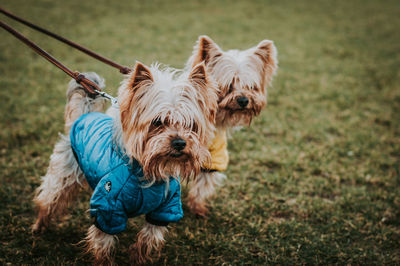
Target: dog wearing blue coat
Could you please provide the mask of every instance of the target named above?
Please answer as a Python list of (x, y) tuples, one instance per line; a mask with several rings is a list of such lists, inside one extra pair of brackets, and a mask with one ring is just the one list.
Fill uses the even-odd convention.
[[(46, 175), (42, 179), (34, 200), (39, 210), (38, 218), (33, 226), (33, 232), (38, 233), (45, 230), (53, 218), (61, 217), (67, 208), (76, 198), (80, 187), (88, 183), (93, 190), (90, 205), (90, 214), (94, 219), (94, 223), (89, 229), (85, 239), (87, 251), (93, 253), (96, 265), (112, 265), (117, 235), (125, 230), (128, 218), (145, 215), (146, 223), (138, 234), (137, 241), (130, 248), (130, 261), (134, 264), (141, 264), (159, 257), (169, 222), (176, 222), (183, 217), (181, 202), (180, 181), (199, 175), (201, 166), (210, 161), (210, 154), (207, 148), (213, 137), (215, 119), (217, 108), (217, 86), (207, 76), (204, 64), (200, 63), (187, 72), (180, 73), (175, 70), (155, 64), (149, 67), (137, 62), (134, 68), (121, 84), (118, 94), (119, 114), (113, 118), (103, 113), (105, 105), (104, 99), (99, 96), (94, 97), (87, 94), (80, 85), (72, 80), (67, 93), (67, 104), (65, 110), (65, 134), (55, 146)], [(104, 82), (96, 73), (90, 73), (85, 76), (104, 88)]]

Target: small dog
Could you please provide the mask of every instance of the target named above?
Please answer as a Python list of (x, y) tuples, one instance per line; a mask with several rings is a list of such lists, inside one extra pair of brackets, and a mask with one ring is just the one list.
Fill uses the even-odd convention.
[(207, 213), (206, 200), (215, 193), (215, 187), (220, 184), (226, 176), (219, 172), (226, 170), (228, 163), (227, 140), (226, 129), (237, 126), (245, 125), (249, 125), (254, 117), (259, 115), (267, 100), (267, 87), (271, 85), (272, 78), (275, 74), (277, 69), (277, 51), (272, 41), (266, 40), (260, 42), (257, 46), (244, 51), (236, 50), (223, 51), (212, 39), (207, 36), (200, 36), (192, 54), (185, 67), (189, 68), (201, 62), (205, 63), (207, 71), (217, 84), (219, 89), (219, 95), (215, 137), (213, 142), (209, 148), (212, 158), (212, 162), (203, 166), (203, 170), (198, 177), (194, 179), (189, 192), (188, 199), (188, 203), (189, 207), (193, 213), (203, 216)]
[[(123, 81), (118, 93), (119, 115), (116, 120), (103, 113), (104, 105), (104, 99), (98, 96), (91, 99), (76, 81), (71, 81), (67, 94), (68, 99), (65, 111), (65, 134), (55, 146), (46, 175), (42, 179), (42, 183), (38, 189), (34, 200), (39, 209), (39, 214), (36, 222), (33, 226), (33, 232), (41, 232), (47, 228), (51, 219), (61, 216), (76, 197), (82, 183), (88, 182), (94, 190), (90, 205), (90, 212), (96, 223), (89, 228), (86, 238), (87, 251), (94, 255), (96, 264), (112, 264), (117, 234), (125, 229), (128, 217), (146, 214), (146, 224), (138, 234), (137, 242), (130, 247), (130, 258), (133, 263), (143, 263), (158, 257), (163, 246), (167, 223), (178, 221), (183, 215), (181, 205), (179, 176), (182, 180), (199, 175), (202, 165), (210, 161), (210, 154), (207, 148), (213, 137), (218, 95), (216, 86), (208, 77), (203, 63), (194, 66), (189, 73), (180, 74), (170, 68), (160, 69), (159, 65), (153, 65), (149, 68), (137, 62), (134, 69)], [(95, 73), (85, 75), (104, 88), (103, 82)]]

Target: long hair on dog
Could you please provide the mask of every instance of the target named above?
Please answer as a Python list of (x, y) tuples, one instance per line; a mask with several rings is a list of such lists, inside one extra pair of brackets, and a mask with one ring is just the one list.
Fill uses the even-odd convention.
[[(213, 158), (221, 164), (228, 165), (228, 151), (218, 151), (215, 147), (219, 147), (220, 150), (226, 149), (226, 130), (233, 127), (245, 125), (250, 125), (253, 118), (260, 114), (261, 110), (267, 104), (267, 88), (271, 85), (272, 79), (276, 72), (278, 62), (276, 49), (272, 41), (268, 40), (263, 40), (256, 46), (246, 50), (233, 50), (223, 51), (212, 39), (207, 36), (200, 36), (186, 65), (186, 70), (200, 62), (204, 62), (210, 78), (216, 82), (219, 89), (218, 100), (218, 109), (216, 119), (217, 136), (221, 136), (219, 140), (216, 137), (213, 147), (213, 153), (214, 157), (223, 154), (219, 159)], [(215, 187), (221, 185), (225, 175), (216, 171), (207, 171), (202, 173), (196, 178), (192, 182), (188, 197), (188, 205), (193, 213), (203, 216), (207, 213), (206, 200), (215, 193)]]
[[(213, 136), (217, 107), (217, 88), (214, 82), (208, 77), (203, 63), (194, 66), (189, 73), (181, 73), (169, 68), (161, 69), (160, 65), (154, 64), (150, 68), (140, 63), (136, 63), (134, 70), (128, 74), (119, 89), (118, 101), (120, 107), (115, 118), (112, 135), (115, 142), (131, 160), (136, 160), (141, 164), (145, 177), (152, 183), (161, 180), (168, 182), (170, 176), (185, 178), (198, 175), (202, 164), (211, 159), (207, 146)], [(35, 201), (39, 209), (39, 215), (33, 227), (33, 232), (39, 232), (47, 228), (51, 218), (62, 216), (69, 204), (75, 199), (81, 183), (85, 182), (84, 176), (72, 151), (70, 138), (63, 136), (55, 146), (48, 170), (36, 192)], [(65, 110), (65, 131), (68, 135), (72, 125), (81, 115), (91, 112), (102, 112), (104, 108), (104, 99), (98, 96), (90, 98), (80, 85), (71, 82), (67, 94), (67, 104)], [(138, 241), (131, 246), (131, 258), (134, 263), (142, 263), (158, 256), (163, 245), (166, 227), (147, 223), (138, 234)], [(86, 250), (94, 255), (96, 265), (112, 264), (116, 236), (101, 231), (97, 226), (93, 225), (89, 229), (85, 239)], [(98, 75), (90, 75), (85, 76), (102, 86), (102, 82)]]
[[(70, 128), (75, 120), (85, 113), (94, 112), (103, 112), (105, 105), (105, 99), (98, 96), (94, 98), (88, 97), (82, 86), (78, 84), (75, 80), (71, 80), (68, 86), (67, 93), (67, 103), (64, 116), (65, 120), (65, 135), (60, 134), (60, 139), (56, 144), (50, 158), (50, 162), (45, 176), (43, 176), (41, 185), (37, 188), (34, 200), (39, 209), (39, 216), (33, 228), (33, 232), (38, 232), (47, 227), (51, 218), (65, 212), (69, 204), (76, 196), (82, 183), (85, 183), (84, 176), (72, 152), (69, 135)], [(95, 73), (90, 72), (88, 73), (83, 73), (86, 77), (94, 82), (102, 89), (106, 86), (103, 79)]]
[(192, 71), (187, 75), (180, 73), (173, 69), (165, 67), (160, 71), (160, 65), (155, 64), (148, 68), (139, 62), (134, 73), (126, 78), (119, 89), (120, 118), (116, 130), (117, 141), (125, 150), (127, 155), (139, 161), (147, 178), (153, 182), (162, 179), (166, 179), (170, 176), (179, 176), (183, 179), (199, 174), (202, 164), (211, 159), (207, 148), (207, 144), (212, 138), (217, 107), (217, 89), (207, 77), (204, 65), (200, 64), (193, 67)]
[(217, 82), (219, 89), (218, 111), (216, 121), (218, 127), (229, 127), (243, 125), (249, 125), (254, 117), (258, 115), (266, 104), (267, 100), (267, 87), (271, 85), (272, 79), (276, 72), (278, 63), (276, 48), (272, 40), (263, 40), (256, 46), (246, 50), (233, 50), (223, 51), (212, 39), (207, 36), (200, 36), (194, 48), (193, 53), (187, 63), (187, 68), (204, 61), (208, 72), (213, 79)]

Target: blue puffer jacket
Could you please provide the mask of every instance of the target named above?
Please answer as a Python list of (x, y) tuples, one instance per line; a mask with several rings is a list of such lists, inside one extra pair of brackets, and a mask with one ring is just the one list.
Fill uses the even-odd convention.
[(71, 145), (77, 160), (89, 184), (94, 190), (90, 203), (90, 213), (96, 220), (95, 224), (102, 231), (109, 234), (116, 234), (125, 230), (128, 218), (145, 214), (147, 222), (157, 225), (166, 225), (170, 222), (176, 222), (183, 217), (181, 202), (181, 190), (179, 181), (170, 177), (168, 190), (166, 182), (159, 182), (144, 188), (147, 182), (143, 180), (143, 174), (141, 166), (136, 161), (129, 163), (129, 159), (121, 153), (119, 149), (112, 140), (113, 119), (102, 113), (89, 113), (81, 116), (73, 125), (70, 133)]

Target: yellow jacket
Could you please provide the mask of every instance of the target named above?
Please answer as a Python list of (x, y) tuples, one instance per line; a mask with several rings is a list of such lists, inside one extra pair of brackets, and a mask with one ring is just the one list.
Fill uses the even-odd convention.
[(225, 129), (217, 129), (215, 133), (215, 137), (212, 142), (209, 146), (208, 148), (210, 153), (211, 153), (211, 166), (210, 164), (206, 164), (202, 167), (209, 170), (225, 171), (227, 168), (229, 160), (228, 152), (227, 147), (227, 134)]

